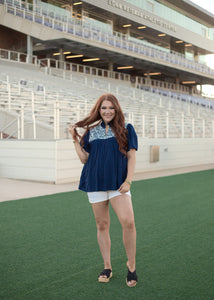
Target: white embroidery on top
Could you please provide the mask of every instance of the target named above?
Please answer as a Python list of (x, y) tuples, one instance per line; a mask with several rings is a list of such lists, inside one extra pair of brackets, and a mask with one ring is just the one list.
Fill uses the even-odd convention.
[[(108, 139), (114, 137), (115, 137), (115, 136), (110, 126), (109, 127), (107, 134), (106, 133), (106, 129), (104, 126), (103, 128), (101, 124), (99, 124), (99, 125), (95, 127), (90, 130), (89, 139), (89, 143), (97, 139)], [(127, 125), (128, 125), (126, 122), (125, 126), (127, 129)]]
[(110, 138), (115, 137), (115, 136), (112, 130), (111, 131), (111, 127), (110, 126), (106, 135), (106, 128), (102, 127), (100, 123), (99, 125), (94, 128), (93, 127), (90, 131), (89, 140), (89, 142), (91, 142), (97, 139), (106, 139)]

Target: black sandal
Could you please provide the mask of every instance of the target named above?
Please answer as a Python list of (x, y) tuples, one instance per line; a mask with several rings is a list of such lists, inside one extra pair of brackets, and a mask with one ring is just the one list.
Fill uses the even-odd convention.
[[(103, 271), (99, 274), (98, 279), (99, 282), (109, 282), (109, 281), (112, 276), (112, 270), (110, 269), (103, 269)], [(99, 277), (103, 275), (107, 277)]]
[[(131, 272), (128, 268), (128, 271), (127, 276), (126, 283), (128, 287), (135, 287), (137, 283), (138, 279), (137, 273), (136, 272), (136, 268), (135, 271)], [(135, 281), (136, 282), (131, 285), (130, 285), (127, 283), (131, 281)]]

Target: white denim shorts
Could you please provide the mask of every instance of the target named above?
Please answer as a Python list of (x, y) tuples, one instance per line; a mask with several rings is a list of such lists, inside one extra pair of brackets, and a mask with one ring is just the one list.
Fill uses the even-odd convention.
[(129, 191), (125, 193), (121, 193), (117, 190), (112, 190), (108, 191), (103, 191), (93, 192), (89, 192), (87, 193), (88, 197), (90, 203), (97, 203), (105, 201), (117, 196), (126, 194), (131, 196), (131, 195), (130, 191)]

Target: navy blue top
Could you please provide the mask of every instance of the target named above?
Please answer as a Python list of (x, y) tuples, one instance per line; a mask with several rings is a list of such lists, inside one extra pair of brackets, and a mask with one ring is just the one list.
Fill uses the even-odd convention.
[[(111, 127), (110, 123), (107, 135), (104, 120), (99, 124), (93, 128), (88, 131), (84, 138), (84, 149), (90, 154), (87, 161), (83, 168), (80, 180), (79, 189), (88, 192), (103, 191), (114, 190), (118, 190), (121, 185), (125, 180), (127, 175), (127, 157), (119, 151), (119, 146), (116, 139)], [(127, 151), (138, 148), (138, 142), (136, 133), (133, 126), (130, 124), (125, 124), (128, 131), (127, 139), (128, 137), (128, 147)]]

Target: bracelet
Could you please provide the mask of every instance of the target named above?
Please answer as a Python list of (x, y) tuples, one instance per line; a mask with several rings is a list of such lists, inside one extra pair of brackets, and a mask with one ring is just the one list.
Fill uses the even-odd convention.
[(133, 183), (127, 180), (124, 181), (128, 183), (131, 185)]

